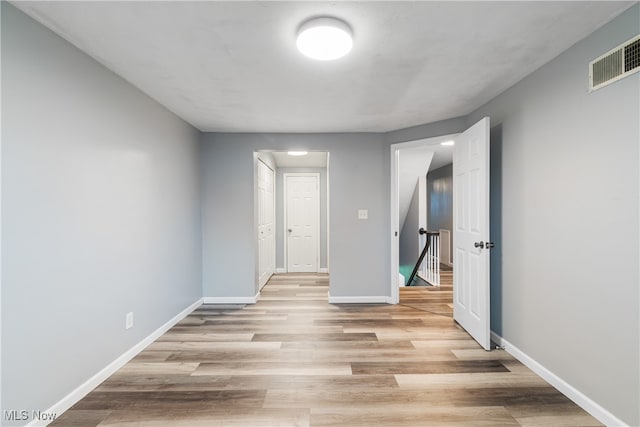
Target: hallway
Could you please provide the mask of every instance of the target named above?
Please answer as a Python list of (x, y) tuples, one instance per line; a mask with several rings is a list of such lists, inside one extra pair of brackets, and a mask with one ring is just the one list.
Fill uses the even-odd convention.
[(272, 276), (256, 305), (201, 306), (64, 414), (52, 425), (63, 426), (77, 425), (198, 426), (465, 426), (601, 425), (595, 420), (504, 351), (485, 352), (448, 317), (414, 309), (404, 305), (331, 305), (327, 303), (328, 275), (285, 274)]

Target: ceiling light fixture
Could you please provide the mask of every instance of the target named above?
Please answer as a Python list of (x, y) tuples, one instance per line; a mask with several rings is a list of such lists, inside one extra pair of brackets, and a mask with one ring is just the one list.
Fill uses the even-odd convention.
[(304, 156), (308, 154), (308, 152), (306, 151), (288, 151), (287, 155), (288, 154), (290, 156)]
[(345, 56), (352, 48), (353, 42), (351, 29), (345, 22), (335, 18), (327, 17), (320, 17), (311, 19), (303, 23), (298, 30), (297, 40), (296, 44), (299, 51), (307, 57), (318, 60), (334, 60)]
[(452, 146), (456, 143), (454, 142), (456, 141), (450, 140), (442, 142), (441, 141), (440, 145), (445, 146)]

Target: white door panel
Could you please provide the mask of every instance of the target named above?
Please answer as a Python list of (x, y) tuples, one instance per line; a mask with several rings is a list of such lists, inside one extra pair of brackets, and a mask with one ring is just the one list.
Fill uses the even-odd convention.
[(319, 174), (299, 175), (285, 174), (286, 204), (287, 268), (288, 272), (318, 272), (319, 241)]
[(489, 251), (485, 246), (489, 239), (489, 140), (490, 122), (488, 117), (481, 120), (456, 138), (455, 142), (453, 166), (454, 216), (455, 220), (454, 231), (454, 240), (455, 244), (454, 257), (455, 270), (454, 275), (454, 319), (480, 344), (486, 349), (490, 350)]
[(274, 171), (261, 161), (258, 161), (258, 265), (259, 287), (263, 287), (275, 271), (275, 241), (274, 182)]

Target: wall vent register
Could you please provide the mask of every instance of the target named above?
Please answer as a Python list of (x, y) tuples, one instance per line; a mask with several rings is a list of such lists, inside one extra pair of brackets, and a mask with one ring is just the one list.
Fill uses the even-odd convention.
[(589, 67), (590, 86), (589, 87), (590, 91), (597, 90), (636, 72), (640, 71), (640, 34), (590, 62)]

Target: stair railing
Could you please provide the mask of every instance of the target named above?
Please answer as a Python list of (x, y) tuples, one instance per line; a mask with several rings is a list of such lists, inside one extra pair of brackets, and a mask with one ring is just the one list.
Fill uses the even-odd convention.
[(439, 232), (428, 231), (421, 227), (418, 234), (427, 236), (427, 241), (407, 282), (407, 286), (411, 286), (416, 275), (425, 258), (427, 263), (426, 268), (426, 280), (433, 285), (439, 286), (440, 267), (439, 264)]

